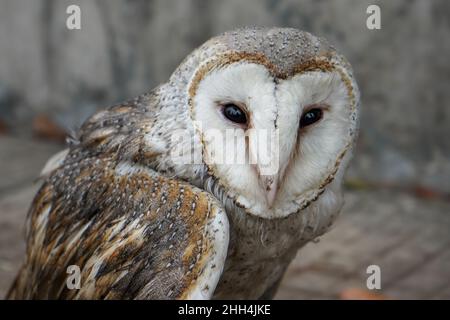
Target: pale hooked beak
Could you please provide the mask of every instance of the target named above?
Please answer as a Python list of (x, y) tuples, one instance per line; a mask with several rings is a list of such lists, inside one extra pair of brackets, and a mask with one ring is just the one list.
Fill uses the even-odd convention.
[(278, 175), (270, 175), (268, 176), (260, 176), (261, 182), (265, 189), (265, 194), (268, 207), (271, 208), (273, 204), (275, 201), (278, 190)]
[(260, 186), (265, 196), (267, 205), (271, 209), (274, 203), (275, 203), (279, 187), (279, 181), (283, 176), (284, 168), (279, 168), (279, 150), (278, 133), (274, 128), (274, 132), (270, 133), (266, 131), (252, 131), (250, 135), (250, 146), (249, 144), (250, 158), (252, 161), (258, 177)]

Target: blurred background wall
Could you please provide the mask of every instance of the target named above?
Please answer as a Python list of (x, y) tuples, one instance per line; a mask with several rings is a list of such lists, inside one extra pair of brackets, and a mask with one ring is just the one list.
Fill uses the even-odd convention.
[[(352, 63), (362, 91), (362, 132), (356, 156), (348, 180), (404, 187), (414, 185), (450, 193), (450, 40), (450, 2), (443, 0), (424, 1), (420, 0), (373, 1), (349, 0), (327, 1), (305, 0), (228, 0), (189, 0), (181, 1), (165, 0), (135, 1), (113, 0), (0, 0), (0, 124), (3, 130), (15, 135), (32, 135), (34, 118), (44, 115), (62, 128), (75, 128), (88, 116), (98, 109), (148, 91), (156, 85), (167, 80), (172, 71), (190, 51), (212, 36), (227, 30), (249, 25), (266, 26), (288, 26), (306, 30), (329, 39)], [(66, 25), (66, 7), (74, 3), (81, 7), (82, 30), (67, 30)], [(381, 8), (381, 30), (367, 30), (366, 25), (368, 4), (378, 4)]]

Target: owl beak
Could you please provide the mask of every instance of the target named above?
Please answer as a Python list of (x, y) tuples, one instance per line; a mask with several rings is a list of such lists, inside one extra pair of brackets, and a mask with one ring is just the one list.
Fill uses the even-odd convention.
[(267, 204), (270, 209), (275, 201), (278, 189), (278, 175), (272, 175), (270, 176), (261, 176), (263, 185), (265, 189), (265, 192)]

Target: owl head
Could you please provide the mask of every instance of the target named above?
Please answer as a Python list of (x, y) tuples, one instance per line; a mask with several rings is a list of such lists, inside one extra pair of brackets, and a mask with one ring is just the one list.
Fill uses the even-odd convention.
[(350, 158), (351, 150), (357, 136), (359, 93), (351, 68), (342, 55), (322, 39), (295, 29), (280, 28), (262, 29), (249, 28), (226, 33), (211, 39), (188, 56), (171, 77), (169, 84), (177, 89), (176, 95), (182, 97), (198, 144), (201, 148), (202, 165), (206, 167), (209, 176), (213, 178), (235, 204), (251, 215), (268, 219), (285, 217), (304, 209), (328, 191), (339, 192), (343, 173)]

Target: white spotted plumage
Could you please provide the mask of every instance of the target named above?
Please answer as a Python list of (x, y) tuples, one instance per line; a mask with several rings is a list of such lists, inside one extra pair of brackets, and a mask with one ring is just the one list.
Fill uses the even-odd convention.
[[(358, 127), (359, 92), (349, 64), (325, 41), (305, 32), (280, 28), (249, 28), (226, 33), (211, 39), (188, 56), (173, 73), (168, 82), (135, 99), (99, 112), (86, 121), (73, 138), (68, 150), (55, 158), (43, 171), (45, 181), (30, 209), (27, 258), (9, 294), (9, 298), (173, 299), (246, 298), (272, 298), (287, 267), (301, 246), (326, 232), (338, 214), (343, 203), (341, 187), (343, 174), (350, 158)], [(254, 135), (248, 134), (244, 150), (258, 159), (253, 163), (235, 164), (211, 162), (210, 154), (218, 145), (208, 137), (208, 129), (224, 133), (230, 129), (243, 137), (252, 129), (277, 132), (277, 152), (269, 153), (270, 163), (276, 163), (276, 171), (265, 173)], [(65, 266), (70, 263), (79, 263), (87, 286), (74, 293), (64, 288)], [(245, 123), (234, 123), (223, 114), (224, 107), (231, 104), (245, 114)], [(313, 108), (320, 110), (321, 118), (308, 127), (300, 127), (303, 116)]]

